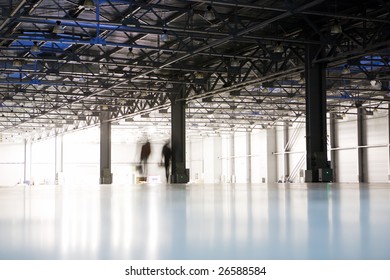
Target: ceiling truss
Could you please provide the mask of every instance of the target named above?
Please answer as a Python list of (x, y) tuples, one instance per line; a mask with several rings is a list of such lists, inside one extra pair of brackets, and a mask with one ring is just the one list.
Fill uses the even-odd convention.
[(347, 114), (353, 114), (353, 108), (364, 107), (367, 114), (388, 109), (389, 89), (390, 2), (385, 0), (367, 1), (326, 1), (322, 0), (310, 1), (240, 1), (236, 0), (196, 1), (162, 0), (146, 1), (94, 0), (95, 7), (86, 7), (83, 0), (28, 0), (22, 1), (0, 0), (0, 134), (20, 139), (35, 139), (99, 124), (99, 116), (102, 111), (109, 111), (113, 122), (140, 127), (150, 125), (167, 127), (170, 116), (170, 101), (178, 91), (184, 90), (187, 103), (187, 116), (188, 130), (218, 132), (265, 128), (304, 122), (305, 108), (305, 90), (304, 71), (306, 46), (315, 44), (322, 48), (315, 59), (315, 63), (325, 63), (327, 67), (327, 105), (330, 116), (340, 118)]

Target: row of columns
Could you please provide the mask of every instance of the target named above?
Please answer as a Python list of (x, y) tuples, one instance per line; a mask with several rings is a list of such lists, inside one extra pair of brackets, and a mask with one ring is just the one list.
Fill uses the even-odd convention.
[[(171, 169), (171, 183), (187, 183), (189, 180), (189, 171), (186, 167), (186, 149), (185, 151), (186, 146), (185, 142), (186, 138), (185, 131), (185, 107), (184, 88), (181, 87), (177, 89), (176, 93), (171, 95), (171, 144), (172, 148)], [(113, 180), (113, 175), (111, 171), (111, 130), (110, 113), (107, 111), (102, 111), (100, 115), (100, 178), (99, 180), (100, 184), (112, 184)]]
[[(320, 51), (320, 46), (312, 45), (306, 45), (305, 64), (306, 96), (306, 146), (307, 156), (306, 160), (307, 166), (305, 177), (305, 182), (328, 182), (333, 180), (333, 173), (327, 158), (326, 92), (325, 65), (321, 63), (313, 63), (313, 61)], [(180, 87), (170, 96), (171, 100), (171, 132), (172, 154), (172, 168), (171, 183), (185, 183), (189, 181), (189, 172), (186, 168), (185, 149), (185, 104), (184, 87)], [(111, 169), (111, 125), (109, 112), (102, 111), (100, 117), (100, 184), (111, 184), (113, 180)], [(285, 169), (290, 169), (286, 165)], [(250, 171), (248, 173), (250, 177)]]

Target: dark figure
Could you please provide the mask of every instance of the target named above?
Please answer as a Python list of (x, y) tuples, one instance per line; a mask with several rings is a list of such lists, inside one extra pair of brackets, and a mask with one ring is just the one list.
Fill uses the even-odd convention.
[(151, 152), (151, 146), (149, 140), (147, 140), (145, 144), (142, 145), (140, 159), (140, 163), (142, 170), (141, 174), (142, 172), (146, 177), (147, 175), (147, 162)]
[(162, 157), (164, 161), (164, 164), (166, 176), (166, 180), (168, 183), (169, 177), (169, 172), (170, 162), (172, 154), (171, 148), (169, 146), (169, 142), (166, 142), (163, 147), (162, 150)]

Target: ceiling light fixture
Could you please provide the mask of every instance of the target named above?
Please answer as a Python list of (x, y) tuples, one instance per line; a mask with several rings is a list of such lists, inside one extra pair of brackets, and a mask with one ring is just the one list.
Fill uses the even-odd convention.
[(382, 85), (381, 81), (377, 80), (371, 80), (370, 83), (373, 88), (377, 89), (381, 89)]
[(23, 66), (22, 61), (18, 59), (15, 59), (12, 64), (13, 67), (15, 67), (19, 68)]
[(40, 47), (39, 47), (37, 42), (35, 41), (34, 40), (33, 45), (30, 50), (31, 53), (38, 53), (40, 51)]
[(261, 86), (260, 91), (262, 93), (269, 93), (269, 89), (267, 87)]
[(134, 55), (132, 47), (131, 49), (130, 47), (127, 54), (127, 58), (132, 59), (134, 59), (135, 55)]
[(235, 57), (231, 60), (230, 66), (231, 64), (231, 67), (239, 67), (240, 65), (239, 59), (238, 61)]
[(300, 73), (300, 79), (298, 80), (298, 84), (301, 85), (305, 85), (306, 81), (305, 82), (305, 77), (304, 73)]
[(64, 84), (58, 89), (62, 92), (66, 92), (67, 90), (67, 88)]
[(78, 82), (83, 83), (87, 82), (86, 81), (86, 80), (84, 76), (80, 76), (78, 80)]
[(163, 30), (163, 32), (164, 33), (160, 34), (160, 40), (163, 42), (168, 42), (170, 39), (168, 33), (167, 35), (167, 30)]
[(338, 21), (336, 21), (332, 24), (330, 33), (333, 35), (339, 34), (342, 33), (342, 28)]
[(284, 49), (281, 43), (279, 41), (273, 48), (273, 52), (276, 53), (283, 53), (284, 51)]
[(64, 30), (62, 26), (61, 25), (61, 21), (56, 21), (56, 25), (53, 28), (52, 32), (55, 34), (60, 34), (64, 33)]
[(198, 79), (204, 79), (204, 74), (201, 72), (196, 72), (195, 74), (195, 78)]
[(83, 4), (83, 7), (86, 9), (91, 9), (95, 8), (95, 4), (93, 0), (85, 0)]
[(211, 5), (208, 5), (207, 8), (206, 12), (204, 14), (204, 18), (209, 21), (211, 21), (215, 20), (216, 17)]
[(109, 70), (107, 66), (105, 65), (104, 64), (101, 68), (101, 73), (106, 74), (107, 74)]
[(344, 68), (343, 68), (341, 73), (344, 75), (349, 74), (351, 73), (349, 65), (344, 65)]

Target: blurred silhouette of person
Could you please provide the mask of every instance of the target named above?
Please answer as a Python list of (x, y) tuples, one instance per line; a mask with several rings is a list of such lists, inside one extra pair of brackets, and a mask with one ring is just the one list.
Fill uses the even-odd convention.
[(165, 141), (167, 142), (163, 145), (162, 152), (162, 160), (164, 161), (163, 165), (164, 164), (166, 177), (166, 181), (168, 184), (169, 176), (169, 172), (170, 164), (172, 153), (172, 151), (169, 145), (169, 141)]
[(141, 148), (140, 161), (140, 167), (141, 165), (140, 172), (145, 176), (147, 176), (147, 162), (151, 152), (151, 146), (149, 141), (147, 138), (146, 143), (143, 144)]

